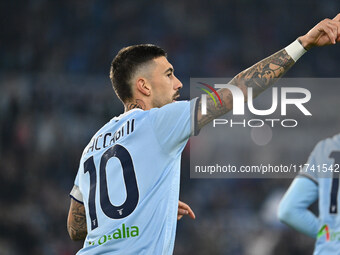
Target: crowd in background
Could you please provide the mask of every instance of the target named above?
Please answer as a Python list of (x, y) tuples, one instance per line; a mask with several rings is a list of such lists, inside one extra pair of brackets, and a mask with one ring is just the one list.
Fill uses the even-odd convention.
[[(69, 240), (66, 228), (66, 221), (69, 204), (68, 194), (72, 188), (82, 150), (99, 127), (124, 110), (121, 103), (114, 95), (108, 77), (110, 62), (120, 48), (128, 45), (142, 43), (154, 43), (166, 49), (176, 74), (183, 82), (182, 99), (189, 99), (189, 77), (232, 77), (247, 67), (287, 45), (323, 18), (335, 16), (340, 9), (340, 3), (332, 0), (318, 1), (283, 1), (275, 3), (269, 0), (213, 1), (194, 0), (178, 1), (92, 1), (46, 1), (42, 0), (20, 1), (1, 1), (0, 10), (3, 27), (0, 32), (0, 254), (8, 255), (27, 254), (65, 255), (74, 254), (83, 245)], [(291, 179), (225, 179), (221, 180), (189, 179), (189, 151), (188, 146), (183, 153), (182, 166), (181, 199), (191, 205), (197, 216), (196, 222), (183, 218), (178, 225), (175, 249), (175, 254), (224, 254), (231, 255), (310, 254), (313, 249), (313, 240), (297, 233), (280, 224), (274, 215), (277, 205)], [(291, 71), (289, 76), (338, 77), (340, 50), (335, 46), (307, 53)], [(251, 156), (254, 151), (248, 151), (244, 145), (232, 152)], [(312, 140), (307, 143), (306, 156), (317, 141)], [(320, 127), (313, 128), (312, 132), (320, 133)], [(326, 125), (334, 125), (331, 118)]]

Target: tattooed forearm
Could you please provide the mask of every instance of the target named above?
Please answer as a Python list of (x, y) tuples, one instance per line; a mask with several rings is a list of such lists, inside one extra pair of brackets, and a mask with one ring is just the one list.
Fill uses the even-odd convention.
[(145, 104), (142, 100), (138, 99), (135, 99), (135, 102), (127, 103), (125, 106), (125, 111), (129, 111), (129, 110), (137, 108), (142, 109), (144, 110), (145, 108)]
[(278, 78), (282, 77), (294, 64), (294, 60), (290, 57), (284, 49), (280, 51), (259, 62), (251, 67), (245, 70), (232, 79), (231, 84), (238, 86), (244, 86), (253, 88), (253, 92), (254, 97), (255, 97), (267, 88), (272, 85), (276, 82)]
[[(290, 69), (294, 65), (294, 61), (283, 48), (282, 50), (257, 63), (249, 68), (241, 72), (230, 81), (230, 84), (237, 86), (242, 90), (245, 100), (247, 99), (247, 88), (253, 88), (253, 97), (257, 96), (266, 89), (272, 85)], [(198, 128), (201, 128), (215, 118), (224, 114), (231, 110), (233, 105), (233, 97), (229, 89), (224, 88), (217, 91), (222, 100), (223, 104), (216, 107), (214, 102), (210, 96), (207, 100), (207, 115), (201, 115), (201, 103), (199, 103), (198, 110)]]
[(71, 199), (71, 204), (68, 217), (67, 226), (68, 232), (70, 236), (71, 239), (75, 241), (80, 240), (84, 240), (87, 234), (86, 218), (85, 209), (83, 205)]

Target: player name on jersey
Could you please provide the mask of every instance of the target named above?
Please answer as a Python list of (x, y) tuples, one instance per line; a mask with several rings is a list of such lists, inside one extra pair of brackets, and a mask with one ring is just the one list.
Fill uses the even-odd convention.
[(104, 134), (100, 134), (97, 136), (93, 137), (91, 141), (88, 146), (86, 153), (92, 152), (95, 150), (100, 150), (109, 146), (110, 146), (115, 143), (121, 138), (130, 134), (134, 131), (135, 121), (135, 119), (131, 119), (133, 120), (129, 120), (126, 122), (115, 132), (113, 134), (110, 132)]
[(90, 245), (95, 245), (96, 243), (99, 245), (101, 245), (107, 242), (108, 241), (128, 238), (133, 237), (135, 237), (139, 235), (139, 228), (136, 226), (128, 227), (125, 226), (125, 224), (122, 224), (121, 228), (116, 229), (112, 234), (108, 235), (104, 235), (96, 242), (89, 242)]

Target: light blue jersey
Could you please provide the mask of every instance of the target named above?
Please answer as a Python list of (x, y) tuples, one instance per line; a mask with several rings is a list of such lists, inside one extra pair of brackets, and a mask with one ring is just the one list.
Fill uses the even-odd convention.
[(194, 132), (194, 123), (195, 99), (191, 101), (184, 101), (173, 103), (146, 111), (134, 109), (114, 118), (97, 132), (86, 147), (81, 158), (80, 165), (75, 181), (75, 185), (70, 195), (75, 199), (83, 203), (85, 207), (88, 233), (82, 248), (77, 255), (90, 254), (172, 254), (173, 252), (177, 220), (180, 176), (180, 166), (181, 154), (189, 138)]
[[(305, 166), (300, 175), (307, 177), (309, 180), (305, 178), (296, 178), (282, 200), (279, 211), (279, 216), (282, 221), (302, 232), (316, 238), (314, 254), (340, 254), (340, 205), (339, 186), (340, 164), (340, 134), (332, 138), (326, 139), (318, 143), (311, 154)], [(318, 199), (319, 205), (319, 216), (317, 219), (307, 208)]]

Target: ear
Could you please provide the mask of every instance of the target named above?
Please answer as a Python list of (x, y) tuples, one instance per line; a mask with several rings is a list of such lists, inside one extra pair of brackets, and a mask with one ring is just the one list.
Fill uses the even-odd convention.
[(150, 85), (145, 78), (138, 78), (136, 83), (137, 87), (137, 90), (141, 93), (146, 96), (150, 96), (151, 92), (151, 87)]

